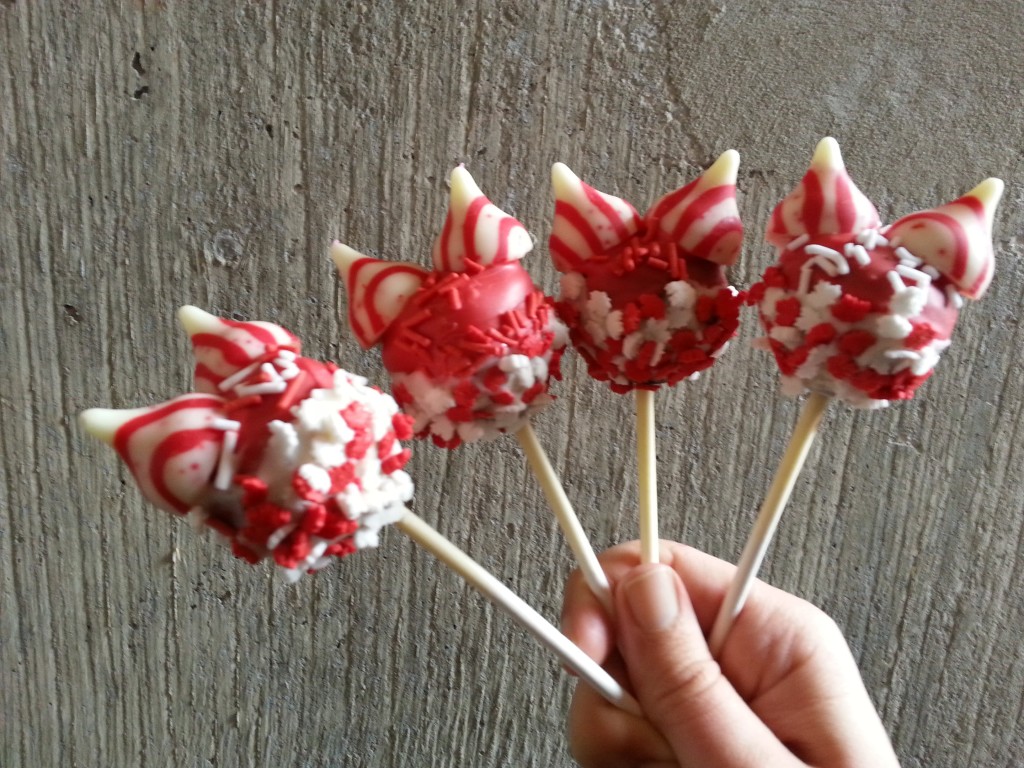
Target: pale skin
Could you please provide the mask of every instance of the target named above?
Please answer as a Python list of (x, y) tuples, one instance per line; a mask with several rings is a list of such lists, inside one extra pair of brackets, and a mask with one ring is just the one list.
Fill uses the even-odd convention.
[(898, 761), (841, 631), (830, 617), (806, 601), (757, 581), (724, 646), (717, 664), (705, 641), (735, 569), (729, 564), (681, 544), (661, 541), (659, 563), (641, 565), (639, 541), (621, 545), (599, 556), (612, 587), (617, 621), (612, 621), (576, 571), (567, 582), (562, 621), (563, 632), (631, 689), (647, 716), (641, 719), (613, 707), (587, 686), (578, 684), (570, 710), (568, 727), (571, 753), (584, 768), (650, 768), (784, 768), (810, 766), (817, 768), (898, 768)]

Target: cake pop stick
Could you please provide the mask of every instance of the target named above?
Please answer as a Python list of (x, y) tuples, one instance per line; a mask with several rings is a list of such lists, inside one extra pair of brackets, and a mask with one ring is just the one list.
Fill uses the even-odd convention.
[(828, 137), (819, 142), (809, 170), (794, 192), (775, 207), (765, 238), (778, 249), (779, 260), (750, 291), (748, 302), (756, 304), (767, 335), (761, 345), (772, 351), (782, 373), (783, 393), (795, 395), (810, 391), (794, 433), (742, 555), (738, 571), (717, 616), (710, 638), (711, 651), (717, 655), (744, 603), (829, 400), (833, 397), (857, 408), (882, 408), (894, 400), (909, 399), (929, 376), (950, 339), (964, 297), (977, 300), (984, 294), (993, 274), (992, 219), (1004, 185), (999, 179), (988, 178), (965, 196), (938, 208), (905, 216), (888, 227), (881, 227), (877, 211), (847, 175), (836, 140)]
[(453, 448), (464, 442), (495, 438), (506, 432), (515, 433), (591, 589), (608, 611), (612, 605), (608, 581), (573, 509), (530, 424), (530, 418), (553, 400), (547, 391), (551, 376), (557, 377), (565, 330), (518, 261), (532, 249), (532, 240), (521, 224), (488, 201), (463, 166), (456, 167), (451, 176), (451, 201), (445, 224), (432, 250), (433, 270), (369, 258), (336, 241), (330, 252), (349, 295), (348, 318), (357, 340), (365, 348), (381, 345), (383, 361), (392, 378), (394, 399), (415, 419), (414, 432), (442, 447)]
[(403, 469), (411, 454), (399, 441), (411, 437), (411, 419), (400, 412), (394, 399), (337, 366), (301, 357), (298, 339), (271, 323), (242, 323), (219, 319), (194, 307), (183, 307), (178, 316), (191, 336), (197, 361), (196, 382), (206, 393), (190, 393), (153, 407), (127, 410), (89, 409), (80, 415), (85, 430), (115, 448), (134, 476), (144, 497), (159, 507), (217, 531), (229, 542), (235, 555), (253, 564), (271, 557), (290, 581), (326, 565), (334, 558), (377, 545), (380, 528), (392, 523), (437, 557), (545, 645), (613, 704), (639, 715), (637, 702), (603, 669), (497, 579), (405, 507), (413, 492), (412, 480)]
[(656, 456), (653, 393), (663, 384), (673, 385), (685, 378), (695, 378), (715, 361), (737, 330), (740, 301), (737, 292), (726, 283), (723, 267), (733, 264), (739, 255), (743, 233), (734, 196), (739, 154), (729, 149), (696, 181), (659, 199), (642, 218), (628, 202), (588, 186), (560, 162), (553, 167), (552, 180), (556, 203), (550, 248), (555, 267), (562, 273), (561, 296), (555, 307), (569, 327), (573, 344), (586, 360), (590, 374), (619, 394), (635, 390), (640, 508), (640, 534), (643, 562), (658, 561)]

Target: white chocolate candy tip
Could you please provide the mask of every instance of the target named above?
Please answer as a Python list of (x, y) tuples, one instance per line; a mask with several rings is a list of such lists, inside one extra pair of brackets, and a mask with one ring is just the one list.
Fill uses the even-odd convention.
[(368, 257), (363, 254), (337, 240), (332, 243), (329, 254), (337, 269), (341, 277), (346, 281), (350, 270), (353, 264), (360, 259)]
[(483, 196), (483, 193), (465, 166), (461, 164), (452, 170), (450, 177), (450, 204), (452, 209), (465, 209), (475, 199)]
[(179, 308), (177, 315), (180, 324), (190, 337), (203, 333), (217, 333), (222, 323), (221, 319), (195, 306), (185, 305)]
[(722, 154), (702, 175), (705, 183), (709, 186), (735, 185), (740, 161), (740, 155), (735, 149), (729, 149)]
[(830, 136), (826, 136), (820, 140), (815, 149), (811, 162), (811, 168), (820, 169), (827, 168), (837, 170), (846, 170), (839, 145), (836, 139)]
[(991, 226), (996, 209), (1004, 191), (1005, 185), (1000, 178), (990, 177), (981, 182), (964, 196), (977, 199), (981, 204), (984, 209), (989, 226)]
[(117, 409), (95, 408), (88, 409), (79, 414), (79, 421), (82, 427), (92, 436), (103, 441), (109, 445), (113, 445), (115, 436), (120, 427), (151, 409), (144, 407), (133, 409)]

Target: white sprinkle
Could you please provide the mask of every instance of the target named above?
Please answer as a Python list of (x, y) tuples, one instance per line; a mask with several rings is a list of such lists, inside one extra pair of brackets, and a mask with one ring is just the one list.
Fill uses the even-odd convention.
[(222, 391), (227, 391), (233, 388), (234, 386), (247, 378), (259, 368), (259, 363), (254, 363), (244, 368), (225, 378), (217, 387)]
[(249, 385), (241, 385), (236, 388), (237, 394), (241, 397), (252, 395), (277, 394), (284, 392), (287, 387), (287, 383), (282, 379), (277, 381), (260, 383)]
[[(287, 363), (281, 365), (280, 378), (286, 381), (289, 381), (295, 378), (300, 372), (298, 367), (291, 363)], [(280, 364), (280, 360), (274, 362)]]
[(905, 247), (899, 246), (894, 249), (894, 253), (901, 262), (905, 262), (910, 266), (916, 267), (923, 263), (921, 260), (908, 251)]
[(786, 250), (791, 251), (796, 250), (806, 244), (810, 239), (810, 235), (806, 233), (794, 239), (786, 246)]
[(697, 294), (693, 287), (688, 283), (684, 281), (673, 281), (665, 284), (665, 293), (671, 306), (676, 307), (689, 307), (693, 306), (697, 299)]
[(286, 361), (294, 361), (296, 358), (296, 353), (292, 351), (288, 350), (279, 350), (278, 354), (278, 358)]
[(931, 279), (928, 275), (921, 271), (905, 265), (900, 264), (895, 267), (895, 271), (903, 277), (907, 279), (916, 281), (918, 287), (926, 288), (930, 285)]
[(223, 418), (215, 418), (212, 423), (212, 428), (219, 430), (239, 430), (241, 426), (241, 422)]
[(271, 363), (267, 362), (260, 365), (260, 370), (272, 381), (277, 381), (282, 379), (275, 367)]
[(921, 267), (921, 271), (925, 274), (929, 276), (932, 280), (936, 280), (941, 276), (937, 269), (929, 265), (924, 265), (926, 266)]
[(309, 485), (312, 490), (324, 494), (328, 493), (331, 488), (331, 479), (329, 474), (323, 467), (310, 463), (305, 463), (299, 467), (298, 472), (299, 476)]
[(613, 339), (619, 339), (622, 335), (624, 331), (623, 314), (622, 310), (614, 310), (608, 314), (605, 322), (605, 326), (608, 336)]
[[(806, 295), (809, 290), (811, 271), (814, 266), (818, 266), (830, 276), (845, 275), (850, 272), (849, 264), (839, 252), (820, 246), (813, 245), (805, 247), (806, 252), (813, 254), (812, 258), (805, 262), (801, 268), (801, 274), (798, 295)], [(812, 251), (812, 249), (821, 249), (821, 253), (817, 250)]]
[(226, 431), (222, 443), (214, 485), (217, 490), (227, 490), (230, 486), (235, 473), (235, 456), (234, 452), (237, 445), (239, 435), (237, 431)]
[(870, 257), (865, 247), (854, 243), (847, 243), (844, 249), (845, 255), (848, 259), (854, 259), (859, 265), (864, 266), (870, 264)]
[[(847, 274), (849, 271), (849, 267), (841, 253), (833, 249), (815, 244), (805, 246), (805, 252), (810, 255), (826, 259), (832, 262), (839, 274)], [(836, 274), (834, 271), (829, 274)]]
[(888, 245), (888, 240), (880, 234), (878, 230), (872, 229), (867, 229), (862, 231), (856, 236), (856, 241), (868, 249), (873, 249), (879, 246)]
[(963, 305), (963, 299), (959, 293), (955, 289), (952, 285), (947, 285), (945, 289), (947, 303), (952, 305), (959, 310)]
[(904, 317), (897, 315), (885, 315), (877, 319), (876, 326), (878, 335), (885, 338), (896, 339), (901, 339), (907, 337), (913, 329), (910, 321)]
[(807, 304), (812, 307), (819, 310), (827, 308), (839, 300), (842, 294), (841, 287), (832, 283), (822, 280), (817, 283), (812, 291), (807, 295)]
[(498, 367), (503, 371), (507, 373), (520, 369), (530, 367), (530, 358), (524, 355), (518, 354), (513, 354), (501, 358), (498, 363)]
[(896, 349), (892, 350), (889, 350), (884, 353), (884, 356), (889, 359), (898, 359), (917, 360), (921, 359), (921, 354), (913, 350)]
[(907, 287), (895, 292), (890, 304), (891, 312), (908, 318), (920, 314), (927, 303), (928, 294), (924, 288), (916, 287)]
[(294, 522), (277, 529), (267, 538), (266, 547), (271, 550), (275, 549), (297, 526)]
[(801, 269), (800, 279), (797, 292), (798, 296), (802, 297), (808, 294), (811, 275), (811, 262), (805, 262)]
[(891, 270), (885, 274), (894, 292), (898, 293), (906, 288), (906, 284), (898, 272), (894, 270)]

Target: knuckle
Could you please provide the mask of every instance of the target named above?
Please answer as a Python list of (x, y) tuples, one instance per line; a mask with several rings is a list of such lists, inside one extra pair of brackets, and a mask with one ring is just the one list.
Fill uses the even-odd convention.
[(661, 677), (661, 683), (652, 691), (646, 703), (656, 712), (681, 712), (701, 707), (723, 679), (721, 669), (715, 660), (709, 657), (694, 660), (680, 666)]

